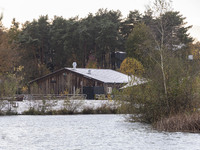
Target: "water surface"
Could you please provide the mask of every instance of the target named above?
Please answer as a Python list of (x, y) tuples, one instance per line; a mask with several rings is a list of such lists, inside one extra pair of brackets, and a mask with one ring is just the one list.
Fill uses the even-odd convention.
[(159, 132), (152, 130), (150, 126), (145, 124), (138, 123), (134, 123), (126, 122), (123, 115), (71, 115), (66, 116), (10, 116), (0, 117), (0, 150), (142, 150), (146, 149), (151, 150), (200, 150), (200, 134), (186, 133), (181, 133), (179, 132), (175, 133)]

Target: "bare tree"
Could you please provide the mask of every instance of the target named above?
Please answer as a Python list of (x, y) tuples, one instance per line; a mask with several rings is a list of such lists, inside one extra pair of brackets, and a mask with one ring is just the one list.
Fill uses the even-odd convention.
[[(164, 21), (162, 16), (167, 12), (172, 10), (171, 5), (171, 1), (169, 0), (155, 0), (151, 9), (155, 18), (156, 22), (156, 25), (155, 30), (157, 30), (156, 34), (157, 33), (159, 33), (159, 36), (156, 35), (155, 32), (152, 32), (153, 39), (155, 40), (156, 48), (157, 51), (158, 49), (160, 60), (158, 61), (156, 61), (160, 67), (162, 72), (163, 83), (164, 91), (166, 98), (166, 100), (168, 95), (167, 90), (166, 76), (165, 67), (165, 53), (166, 49), (165, 42), (166, 25), (166, 21), (165, 20)], [(167, 104), (169, 107), (168, 101)]]

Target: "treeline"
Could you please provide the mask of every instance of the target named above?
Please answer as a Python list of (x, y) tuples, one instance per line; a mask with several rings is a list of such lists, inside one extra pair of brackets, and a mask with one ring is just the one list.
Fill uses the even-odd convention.
[[(100, 9), (95, 15), (90, 14), (85, 18), (78, 18), (78, 17), (67, 19), (55, 16), (53, 19), (49, 19), (48, 16), (40, 16), (39, 19), (24, 23), (21, 28), (19, 28), (20, 24), (13, 18), (12, 26), (7, 31), (1, 28), (2, 36), (1, 42), (8, 44), (10, 49), (12, 49), (10, 54), (17, 52), (14, 56), (9, 56), (17, 62), (13, 64), (9, 61), (4, 61), (8, 63), (0, 66), (5, 67), (8, 69), (0, 71), (3, 73), (10, 71), (19, 66), (23, 66), (23, 76), (26, 83), (31, 80), (52, 71), (65, 67), (72, 67), (72, 62), (76, 61), (79, 67), (86, 67), (91, 63), (95, 63), (97, 68), (114, 68), (110, 54), (117, 51), (125, 51), (125, 42), (135, 25), (141, 22), (148, 22), (145, 15), (140, 14), (139, 11), (131, 11), (127, 18), (122, 18), (121, 12), (104, 9)], [(6, 35), (6, 39), (2, 37)], [(9, 63), (11, 67), (9, 70)], [(7, 56), (3, 58), (9, 58)], [(3, 49), (5, 48), (3, 44)]]

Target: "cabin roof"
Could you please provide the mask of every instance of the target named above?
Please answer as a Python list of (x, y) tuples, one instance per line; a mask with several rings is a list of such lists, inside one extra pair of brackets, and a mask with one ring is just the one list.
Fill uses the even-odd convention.
[[(110, 83), (112, 84), (117, 83), (115, 84), (129, 83), (130, 77), (127, 75), (114, 70), (108, 69), (100, 69), (82, 68), (68, 68), (66, 67), (61, 69), (46, 75), (35, 79), (29, 82), (29, 84), (34, 83), (32, 82), (38, 81), (45, 78), (53, 75), (54, 74), (65, 70), (82, 75), (87, 78), (99, 81), (105, 83)], [(135, 85), (142, 84), (143, 82), (141, 79), (135, 76), (134, 77), (134, 83)]]
[(118, 72), (114, 70), (108, 69), (98, 69), (82, 68), (68, 68), (66, 67), (61, 69), (46, 75), (35, 79), (29, 82), (29, 84), (34, 83), (32, 82), (38, 81), (52, 75), (61, 71), (66, 70), (82, 75), (87, 78), (94, 79), (92, 80), (97, 80), (104, 83), (116, 83), (120, 84), (123, 83), (128, 83), (128, 76), (122, 73)]
[(82, 68), (64, 68), (71, 71), (82, 75), (88, 78), (90, 78), (100, 81), (104, 83), (128, 83), (128, 76), (122, 73), (118, 72), (114, 70), (108, 69), (98, 69)]

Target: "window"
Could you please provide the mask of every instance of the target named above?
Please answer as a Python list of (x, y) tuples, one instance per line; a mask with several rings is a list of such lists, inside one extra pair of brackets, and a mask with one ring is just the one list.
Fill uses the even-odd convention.
[(112, 93), (112, 87), (108, 87), (107, 89), (107, 93), (110, 94)]

